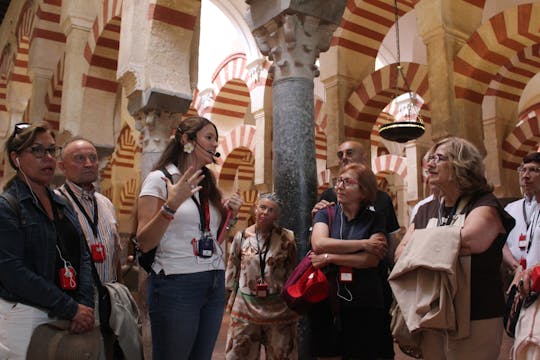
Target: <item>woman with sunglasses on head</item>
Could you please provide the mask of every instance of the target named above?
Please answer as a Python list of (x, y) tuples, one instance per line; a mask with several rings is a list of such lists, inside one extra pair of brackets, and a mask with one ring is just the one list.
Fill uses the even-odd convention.
[(143, 183), (138, 203), (138, 225), (137, 236), (140, 249), (144, 252), (157, 248), (148, 283), (148, 300), (152, 334), (152, 350), (154, 359), (183, 359), (210, 360), (219, 331), (225, 304), (224, 269), (223, 251), (217, 240), (219, 229), (226, 231), (234, 222), (224, 223), (228, 213), (235, 219), (242, 202), (237, 194), (223, 201), (214, 176), (207, 165), (213, 163), (218, 142), (218, 132), (214, 124), (203, 117), (191, 117), (182, 121), (177, 127), (175, 136), (169, 143), (155, 166)]
[(296, 246), (293, 232), (278, 225), (282, 206), (282, 202), (275, 193), (264, 193), (259, 196), (255, 209), (255, 223), (236, 234), (230, 247), (226, 273), (226, 288), (230, 293), (227, 310), (231, 314), (226, 347), (226, 360), (240, 360), (259, 359), (262, 345), (264, 344), (266, 359), (271, 360), (298, 359), (297, 342), (297, 315), (291, 311), (280, 295), (284, 284), (296, 266)]
[[(451, 241), (457, 241), (456, 252), (457, 259), (449, 259), (448, 262), (461, 264), (455, 268), (467, 268), (468, 257), (470, 257), (470, 286), (463, 286), (465, 277), (456, 279), (458, 290), (465, 291), (465, 302), (470, 304), (470, 311), (460, 313), (464, 307), (460, 307), (460, 296), (455, 294), (451, 305), (442, 302), (440, 307), (443, 313), (445, 307), (456, 305), (456, 320), (448, 330), (434, 330), (429, 326), (418, 330), (423, 334), (420, 345), (424, 359), (451, 360), (483, 359), (488, 360), (497, 359), (502, 341), (503, 323), (502, 318), (505, 304), (500, 270), (502, 259), (502, 250), (507, 234), (514, 225), (514, 220), (504, 210), (492, 191), (492, 187), (486, 180), (482, 156), (476, 147), (464, 138), (450, 137), (439, 141), (428, 151), (428, 183), (439, 188), (439, 200), (433, 200), (420, 207), (413, 221), (396, 251), (397, 264), (394, 270), (400, 266), (400, 260), (403, 255), (405, 264), (409, 262), (411, 251), (405, 252), (406, 248), (423, 234), (430, 234), (424, 230), (415, 235), (415, 230), (452, 225), (460, 215), (465, 216), (463, 224), (453, 240), (450, 233), (445, 236), (440, 235), (431, 241), (443, 240), (443, 243), (421, 248), (427, 251), (439, 249), (440, 253), (451, 254), (451, 247), (440, 249)], [(416, 302), (421, 303), (424, 286), (430, 294), (436, 284), (418, 281)], [(435, 272), (446, 259), (438, 257), (438, 262), (427, 269), (431, 272)], [(402, 307), (406, 302), (398, 303), (404, 314), (416, 312)], [(435, 303), (437, 299), (431, 299), (431, 295), (426, 295)], [(418, 279), (426, 279), (420, 275)]]
[(24, 359), (33, 331), (38, 325), (57, 319), (70, 320), (70, 330), (75, 333), (82, 333), (94, 328), (94, 294), (90, 260), (78, 219), (70, 207), (49, 188), (56, 166), (56, 157), (61, 149), (56, 146), (54, 134), (46, 121), (32, 124), (19, 123), (7, 140), (5, 148), (9, 163), (17, 173), (8, 183), (4, 194), (0, 199), (0, 358)]
[[(384, 322), (383, 284), (377, 268), (380, 261), (384, 258), (387, 248), (384, 217), (371, 209), (376, 196), (377, 188), (375, 175), (363, 164), (349, 164), (342, 168), (334, 184), (338, 205), (332, 205), (329, 213), (327, 209), (319, 210), (315, 215), (311, 243), (313, 252), (310, 256), (313, 266), (326, 269), (330, 291), (329, 298), (313, 306), (308, 313), (312, 335), (311, 342), (313, 355), (320, 359), (376, 359), (381, 341), (380, 336)], [(332, 220), (328, 217), (333, 214)]]

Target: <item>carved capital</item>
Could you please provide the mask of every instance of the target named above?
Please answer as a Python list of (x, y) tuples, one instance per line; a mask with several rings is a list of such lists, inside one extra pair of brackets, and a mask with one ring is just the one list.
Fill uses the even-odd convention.
[(268, 56), (273, 62), (269, 72), (273, 74), (275, 80), (290, 77), (302, 77), (312, 79), (319, 75), (319, 70), (315, 63), (321, 51), (325, 51), (329, 48), (332, 35), (338, 25), (323, 22), (318, 18), (308, 15), (296, 14), (281, 14), (262, 27), (256, 29), (253, 33), (263, 54)]
[(134, 115), (135, 121), (135, 128), (142, 133), (142, 145), (143, 153), (159, 153), (164, 150), (172, 134), (172, 130), (180, 122), (180, 116), (176, 116), (164, 111), (151, 110), (149, 111), (140, 111)]

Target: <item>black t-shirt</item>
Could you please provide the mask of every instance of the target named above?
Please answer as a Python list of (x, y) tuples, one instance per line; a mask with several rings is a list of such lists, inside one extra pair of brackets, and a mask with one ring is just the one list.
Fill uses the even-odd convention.
[[(350, 221), (342, 214), (341, 207), (334, 205), (334, 217), (330, 231), (330, 237), (346, 241), (350, 239), (358, 240), (363, 239), (367, 239), (372, 235), (376, 233), (384, 233), (384, 218), (378, 213), (367, 208), (360, 210), (357, 216)], [(341, 301), (341, 305), (362, 306), (366, 306), (378, 308), (383, 308), (383, 293), (382, 280), (379, 274), (377, 267), (362, 269), (353, 269), (353, 283), (346, 286), (354, 298), (351, 302)], [(328, 224), (328, 211), (321, 210), (314, 216), (314, 223), (321, 222)], [(333, 265), (327, 268), (329, 272), (328, 278), (330, 281), (336, 282), (338, 267)]]

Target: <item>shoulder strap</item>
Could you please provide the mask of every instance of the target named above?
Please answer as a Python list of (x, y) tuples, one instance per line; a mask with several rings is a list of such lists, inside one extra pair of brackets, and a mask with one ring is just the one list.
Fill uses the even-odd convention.
[(329, 232), (330, 232), (332, 227), (334, 215), (334, 208), (333, 206), (329, 206), (327, 207), (328, 217), (328, 222)]
[(166, 168), (167, 167), (163, 167), (160, 169), (168, 179), (172, 182), (173, 182), (172, 175)]
[(21, 216), (20, 206), (19, 205), (16, 198), (11, 194), (5, 191), (1, 193), (0, 192), (0, 197), (4, 198), (16, 214), (19, 220), (20, 220)]

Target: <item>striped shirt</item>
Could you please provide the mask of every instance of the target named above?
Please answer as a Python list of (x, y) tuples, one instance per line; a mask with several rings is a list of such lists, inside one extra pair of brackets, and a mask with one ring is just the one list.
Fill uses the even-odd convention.
[[(117, 264), (119, 259), (121, 247), (115, 210), (114, 206), (108, 198), (92, 189), (91, 191), (85, 190), (66, 179), (66, 183), (59, 188), (60, 192), (70, 200), (77, 215), (90, 250), (93, 244), (103, 244), (105, 251), (105, 260), (102, 262), (94, 262), (102, 283), (112, 282), (117, 281)], [(97, 202), (98, 221), (97, 222), (97, 238), (94, 234), (90, 220), (94, 220), (94, 201)], [(79, 202), (90, 219), (86, 217), (72, 197), (73, 193)], [(70, 192), (67, 188), (68, 185)]]

